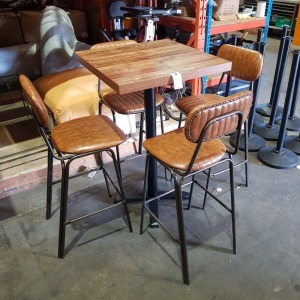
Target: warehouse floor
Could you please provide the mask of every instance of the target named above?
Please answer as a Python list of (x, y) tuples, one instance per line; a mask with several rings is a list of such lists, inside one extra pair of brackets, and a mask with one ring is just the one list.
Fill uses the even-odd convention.
[[(195, 191), (191, 210), (185, 212), (190, 278), (190, 286), (182, 284), (179, 247), (171, 241), (160, 228), (149, 228), (143, 235), (139, 234), (140, 211), (141, 206), (140, 202), (133, 202), (129, 204), (134, 233), (130, 233), (124, 221), (123, 211), (119, 209), (86, 219), (68, 226), (66, 239), (67, 253), (65, 259), (57, 259), (57, 252), (60, 188), (58, 183), (53, 187), (54, 213), (50, 220), (45, 221), (45, 204), (46, 184), (0, 199), (0, 299), (186, 299), (290, 299), (300, 299), (300, 201), (299, 168), (285, 169), (269, 168), (257, 160), (257, 152), (250, 152), (250, 186), (245, 188), (243, 167), (236, 168), (236, 195), (237, 255), (232, 254), (231, 218), (228, 212), (210, 198), (204, 211), (200, 209), (202, 195), (200, 191)], [(108, 197), (101, 172), (93, 176), (83, 176), (72, 179), (70, 185), (70, 215), (75, 216), (88, 209), (98, 207), (101, 199), (106, 203), (114, 201)], [(269, 39), (259, 96), (259, 103), (267, 103), (269, 100), (278, 48), (278, 40)], [(124, 183), (127, 194), (140, 194), (143, 186), (143, 170), (145, 155), (139, 158), (122, 163)], [(160, 214), (176, 235), (174, 200), (165, 200), (160, 202)], [(228, 199), (228, 191), (227, 172), (213, 178), (212, 189), (224, 199)], [(163, 170), (159, 169), (159, 189), (165, 189), (171, 184), (165, 179)], [(284, 102), (290, 66), (290, 59), (282, 89), (281, 104)], [(274, 148), (277, 142), (266, 142)]]

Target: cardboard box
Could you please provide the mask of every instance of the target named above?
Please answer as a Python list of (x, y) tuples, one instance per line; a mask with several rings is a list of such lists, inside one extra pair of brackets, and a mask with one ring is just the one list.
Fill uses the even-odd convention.
[(182, 13), (179, 15), (190, 17), (195, 17), (195, 1), (191, 0), (183, 0), (181, 1), (180, 2), (180, 6), (177, 8), (181, 9)]
[(219, 5), (216, 7), (214, 7), (214, 9), (213, 18), (216, 20), (223, 20), (233, 18), (238, 18), (235, 16), (237, 16), (239, 9), (239, 0), (220, 0), (215, 2)]
[(1, 12), (0, 15), (0, 33), (1, 31), (0, 40), (0, 47), (14, 46), (15, 45), (23, 44), (23, 39), (22, 32), (18, 17), (15, 13), (11, 12)]
[(40, 38), (40, 33), (39, 31), (40, 27), (41, 11), (19, 11), (19, 16), (22, 28), (25, 43), (32, 42), (39, 42)]

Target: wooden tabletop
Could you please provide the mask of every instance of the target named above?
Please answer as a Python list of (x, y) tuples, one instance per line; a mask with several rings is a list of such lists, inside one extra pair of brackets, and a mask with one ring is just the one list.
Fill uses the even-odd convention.
[(225, 60), (212, 55), (200, 52), (193, 48), (167, 39), (145, 43), (140, 43), (121, 46), (108, 49), (98, 49), (79, 51), (75, 53), (76, 59), (84, 66), (120, 94), (143, 90), (173, 83), (171, 73), (178, 72), (180, 73), (184, 81), (205, 76), (222, 73), (231, 69), (231, 62)]

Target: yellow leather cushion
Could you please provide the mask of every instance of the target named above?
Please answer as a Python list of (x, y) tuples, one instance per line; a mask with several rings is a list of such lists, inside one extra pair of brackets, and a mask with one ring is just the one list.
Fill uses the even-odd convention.
[[(98, 80), (99, 79), (86, 69), (84, 68), (77, 68), (68, 70), (41, 77), (34, 81), (34, 84), (41, 97), (44, 101), (47, 107), (53, 112), (55, 121), (57, 123), (62, 123), (69, 120), (91, 115), (97, 115), (99, 112)], [(101, 93), (104, 94), (113, 90), (102, 82), (101, 83)]]

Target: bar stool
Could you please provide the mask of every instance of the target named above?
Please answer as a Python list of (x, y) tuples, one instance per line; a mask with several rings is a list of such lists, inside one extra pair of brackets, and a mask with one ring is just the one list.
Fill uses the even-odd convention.
[[(51, 217), (53, 157), (61, 162), (62, 175), (61, 186), (60, 213), (59, 229), (58, 258), (64, 258), (65, 254), (65, 244), (66, 226), (79, 220), (116, 207), (122, 204), (124, 208), (127, 219), (127, 223), (130, 231), (132, 231), (131, 223), (121, 178), (119, 164), (111, 148), (119, 145), (125, 141), (125, 135), (120, 128), (117, 127), (115, 123), (106, 116), (99, 116), (101, 115), (83, 117), (64, 122), (56, 126), (51, 129), (49, 122), (49, 116), (46, 107), (31, 81), (24, 75), (20, 75), (19, 78), (24, 96), (37, 122), (38, 128), (48, 148), (48, 165), (47, 172), (48, 176), (47, 185), (47, 216)], [(95, 154), (100, 154), (107, 152), (112, 159), (117, 177), (119, 188), (113, 182), (105, 168), (100, 164), (105, 175), (110, 181), (121, 198), (120, 202), (111, 205), (72, 220), (67, 220), (67, 211), (69, 176), (69, 169), (72, 162), (76, 159)]]
[[(227, 75), (228, 83), (227, 81), (225, 96), (230, 95), (230, 82), (232, 77), (238, 78), (249, 82), (249, 90), (253, 91), (253, 83), (261, 74), (263, 63), (263, 58), (260, 52), (237, 46), (225, 44), (219, 48), (217, 55), (219, 57), (228, 60), (232, 62), (232, 67), (231, 71), (223, 73), (217, 88), (217, 93), (225, 75)], [(221, 96), (216, 94), (203, 94), (199, 95), (194, 95), (182, 98), (177, 101), (176, 104), (183, 114), (187, 115), (192, 109), (198, 105), (207, 101), (207, 99), (225, 99)], [(246, 118), (244, 126), (245, 131), (244, 148), (244, 160), (234, 166), (245, 165), (245, 176), (246, 186), (248, 186), (248, 137), (248, 123)], [(219, 172), (214, 174), (214, 175), (219, 174)]]
[[(121, 95), (114, 93), (109, 93), (103, 96), (101, 100), (102, 104), (104, 104), (112, 111), (113, 119), (116, 123), (116, 117), (115, 113), (118, 113), (122, 115), (140, 114), (139, 137), (139, 144), (137, 154), (142, 155), (143, 132), (144, 124), (144, 114), (145, 110), (144, 101), (144, 91), (138, 91), (140, 92), (135, 92), (127, 94)], [(162, 106), (164, 99), (160, 94), (156, 93), (156, 108), (159, 108), (160, 114), (161, 132), (164, 133), (163, 119)], [(116, 151), (118, 159), (120, 160), (119, 148), (118, 146)], [(100, 111), (101, 114), (101, 108)]]
[[(233, 132), (237, 132), (237, 139), (240, 139), (243, 123), (247, 117), (251, 107), (253, 96), (251, 91), (247, 91), (223, 98), (216, 98), (205, 101), (195, 107), (188, 113), (184, 128), (180, 128), (162, 135), (147, 139), (143, 144), (147, 152), (144, 183), (144, 191), (141, 216), (140, 231), (142, 235), (144, 231), (144, 211), (146, 210), (154, 219), (180, 247), (183, 281), (186, 285), (190, 283), (189, 276), (187, 251), (182, 198), (182, 190), (183, 186), (191, 185), (190, 192), (190, 198), (191, 200), (194, 184), (197, 184), (205, 193), (205, 200), (207, 194), (209, 195), (231, 213), (232, 221), (233, 247), (233, 253), (236, 254), (235, 211), (235, 200), (234, 169), (232, 157), (238, 150), (238, 142), (234, 148), (228, 148), (219, 138)], [(169, 193), (175, 191), (176, 212), (178, 231), (178, 237), (173, 234), (162, 220), (151, 211), (149, 205), (152, 201), (156, 201), (163, 195), (158, 195), (153, 198), (147, 199), (148, 173), (150, 157), (153, 158), (170, 172), (172, 176), (174, 187)], [(229, 167), (230, 195), (230, 205), (228, 205), (207, 188), (208, 186), (200, 183), (195, 176), (199, 173), (210, 169), (224, 163), (228, 163)], [(203, 209), (206, 204), (203, 200)]]

